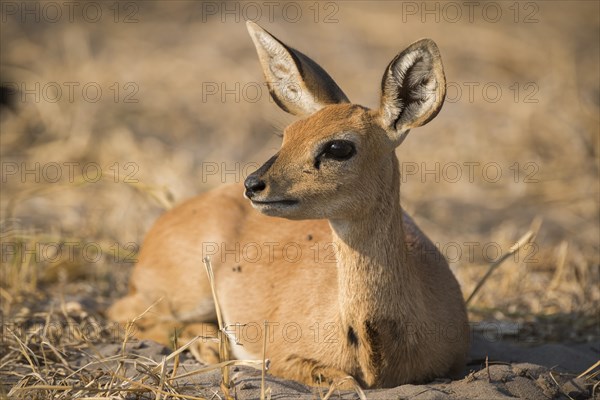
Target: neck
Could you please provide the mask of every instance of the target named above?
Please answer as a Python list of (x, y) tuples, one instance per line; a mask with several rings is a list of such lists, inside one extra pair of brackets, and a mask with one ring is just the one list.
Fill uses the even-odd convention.
[(337, 220), (330, 220), (337, 252), (339, 304), (342, 324), (349, 326), (363, 326), (366, 321), (397, 319), (398, 312), (405, 314), (403, 310), (407, 308), (407, 298), (415, 288), (412, 282), (410, 266), (406, 262), (407, 252), (402, 223), (402, 211), (399, 199), (399, 175), (396, 161), (394, 156), (394, 169), (387, 181), (388, 187), (382, 189), (380, 198), (375, 201), (372, 209), (353, 219)]
[(414, 323), (416, 310), (420, 309), (418, 302), (420, 288), (416, 272), (407, 260), (408, 252), (404, 237), (402, 211), (399, 198), (399, 177), (397, 161), (394, 156), (392, 171), (387, 179), (383, 179), (378, 198), (374, 199), (372, 208), (350, 219), (330, 220), (333, 240), (337, 251), (338, 289), (338, 307), (340, 327), (345, 339), (346, 356), (350, 365), (359, 365), (352, 373), (363, 385), (370, 386), (379, 380), (385, 381), (389, 376), (379, 376), (382, 371), (394, 371), (397, 367), (396, 358), (404, 352), (401, 330)]

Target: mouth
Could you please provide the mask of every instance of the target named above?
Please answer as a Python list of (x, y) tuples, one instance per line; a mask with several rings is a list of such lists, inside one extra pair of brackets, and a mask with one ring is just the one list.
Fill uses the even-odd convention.
[(283, 199), (279, 198), (277, 199), (250, 199), (252, 207), (257, 211), (267, 216), (287, 218), (293, 218), (301, 209), (301, 201), (294, 199)]
[(280, 206), (287, 207), (297, 205), (299, 202), (296, 200), (291, 199), (271, 200), (257, 200), (251, 199), (252, 204), (253, 206), (264, 207)]

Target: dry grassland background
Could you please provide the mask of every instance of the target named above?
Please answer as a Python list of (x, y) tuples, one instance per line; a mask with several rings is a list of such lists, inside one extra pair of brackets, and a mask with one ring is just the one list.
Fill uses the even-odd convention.
[[(24, 14), (21, 2), (2, 4), (0, 75), (6, 103), (0, 113), (2, 176), (0, 202), (2, 230), (1, 310), (4, 327), (44, 319), (45, 312), (70, 306), (102, 323), (102, 310), (126, 291), (127, 277), (145, 233), (162, 212), (185, 199), (226, 182), (239, 181), (276, 151), (282, 139), (276, 134), (292, 120), (269, 99), (255, 51), (245, 27), (244, 18), (252, 18), (283, 41), (312, 57), (333, 76), (353, 102), (377, 108), (381, 76), (388, 62), (410, 43), (425, 36), (434, 39), (440, 48), (449, 85), (447, 101), (438, 117), (426, 126), (413, 131), (397, 152), (403, 171), (401, 193), (403, 206), (446, 255), (467, 296), (484, 274), (489, 264), (512, 247), (536, 219), (542, 223), (533, 245), (526, 246), (500, 266), (469, 305), (471, 320), (502, 321), (508, 335), (518, 331), (523, 341), (591, 341), (599, 339), (598, 314), (600, 310), (599, 221), (599, 3), (594, 1), (482, 2), (471, 10), (463, 3), (411, 2), (274, 2), (272, 16), (264, 2), (240, 3), (175, 1), (148, 1), (133, 3), (95, 2), (84, 11), (85, 1), (73, 9), (72, 22), (64, 5), (61, 18), (43, 3), (25, 3), (39, 15)], [(4, 346), (14, 345), (14, 337), (3, 328)], [(96, 5), (103, 15), (94, 23)]]

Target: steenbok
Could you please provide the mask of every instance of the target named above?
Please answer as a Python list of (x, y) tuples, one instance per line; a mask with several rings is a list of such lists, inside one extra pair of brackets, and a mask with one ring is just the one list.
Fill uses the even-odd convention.
[[(445, 78), (439, 50), (433, 40), (419, 40), (397, 55), (386, 68), (381, 84), (380, 108), (373, 110), (351, 103), (334, 81), (315, 61), (287, 46), (253, 22), (246, 23), (275, 103), (288, 112), (302, 118), (284, 129), (281, 149), (240, 185), (223, 186), (185, 202), (162, 216), (148, 233), (130, 281), (130, 293), (109, 309), (111, 319), (124, 323), (135, 318), (161, 297), (162, 301), (136, 322), (137, 336), (167, 343), (176, 326), (187, 337), (215, 330), (216, 313), (211, 289), (201, 260), (210, 254), (224, 322), (235, 331), (240, 344), (231, 346), (235, 358), (262, 359), (263, 321), (269, 321), (267, 351), (272, 374), (312, 384), (325, 383), (350, 375), (364, 387), (388, 387), (461, 373), (468, 353), (467, 315), (460, 287), (442, 255), (402, 209), (399, 200), (399, 163), (395, 151), (411, 129), (426, 124), (438, 114), (445, 96)], [(208, 361), (215, 362), (214, 344), (205, 342), (198, 353)]]

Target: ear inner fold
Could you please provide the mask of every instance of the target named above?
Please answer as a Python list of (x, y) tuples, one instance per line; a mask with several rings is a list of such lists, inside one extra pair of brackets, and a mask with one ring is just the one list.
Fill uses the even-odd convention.
[(302, 53), (287, 46), (255, 23), (247, 21), (248, 30), (256, 47), (259, 58), (272, 98), (284, 110), (295, 115), (305, 115), (313, 113), (329, 104), (346, 103), (350, 102), (347, 97), (335, 82), (318, 64)]
[(434, 42), (428, 39), (424, 39), (413, 44), (394, 58), (388, 66), (382, 80), (382, 93), (380, 113), (384, 127), (391, 135), (395, 141), (399, 141), (404, 133), (411, 129), (425, 124), (435, 117), (441, 108), (445, 97), (445, 79), (440, 53)]

